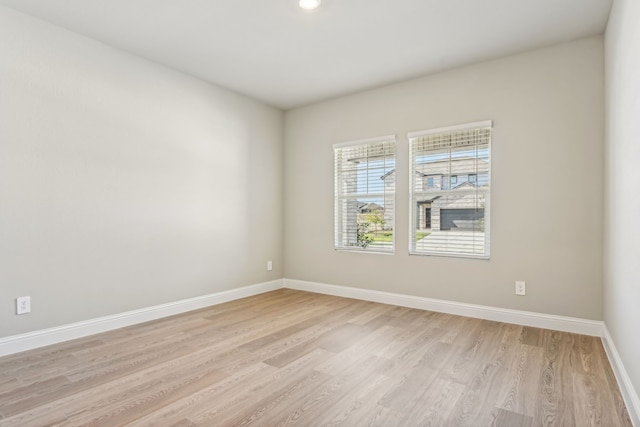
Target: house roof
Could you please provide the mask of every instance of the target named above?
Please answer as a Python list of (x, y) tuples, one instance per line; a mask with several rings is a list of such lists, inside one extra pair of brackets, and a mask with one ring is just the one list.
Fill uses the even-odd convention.
[(471, 182), (466, 181), (462, 183), (457, 185), (452, 188), (454, 190), (461, 190), (467, 188), (477, 188), (477, 186), (475, 183), (471, 183)]
[(368, 203), (364, 203), (358, 206), (358, 210), (362, 212), (363, 211), (368, 210), (366, 211), (371, 211), (384, 210), (384, 207), (374, 202), (370, 202)]

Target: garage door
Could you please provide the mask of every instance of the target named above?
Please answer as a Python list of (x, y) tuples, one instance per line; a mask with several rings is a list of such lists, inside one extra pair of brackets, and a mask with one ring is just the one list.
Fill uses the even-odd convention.
[(441, 223), (441, 230), (461, 229), (459, 230), (468, 229), (478, 229), (478, 221), (484, 217), (484, 209), (440, 209)]

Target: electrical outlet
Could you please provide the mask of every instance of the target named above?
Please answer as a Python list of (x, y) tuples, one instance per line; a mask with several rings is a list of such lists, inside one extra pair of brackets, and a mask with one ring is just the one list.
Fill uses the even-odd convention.
[(267, 271), (272, 271), (273, 269), (273, 264), (271, 260), (270, 260), (268, 261), (267, 262)]
[(21, 314), (25, 314), (30, 312), (31, 310), (31, 301), (30, 296), (24, 296), (22, 297), (18, 297), (16, 300), (16, 314), (20, 315)]
[(526, 285), (525, 281), (516, 281), (515, 284), (515, 294), (523, 296), (526, 295)]

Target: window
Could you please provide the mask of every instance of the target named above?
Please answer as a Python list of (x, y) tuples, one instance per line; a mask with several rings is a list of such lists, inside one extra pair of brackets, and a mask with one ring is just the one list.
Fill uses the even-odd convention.
[[(488, 258), (490, 253), (490, 167), (491, 121), (487, 121), (452, 127), (412, 133), (408, 135), (410, 146), (410, 225), (410, 254), (420, 254)], [(429, 184), (423, 177), (438, 174), (450, 177), (451, 185), (438, 188)], [(469, 176), (465, 182), (462, 178), (458, 184), (457, 176)]]
[(358, 250), (384, 252), (393, 252), (394, 244), (395, 155), (395, 136), (388, 136), (367, 140), (357, 141), (334, 145), (335, 175), (335, 248), (343, 250)]

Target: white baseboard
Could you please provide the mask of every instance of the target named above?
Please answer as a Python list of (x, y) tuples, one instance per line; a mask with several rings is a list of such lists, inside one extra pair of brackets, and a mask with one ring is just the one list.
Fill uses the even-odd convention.
[(290, 279), (284, 279), (284, 287), (299, 290), (337, 296), (444, 313), (554, 330), (593, 336), (601, 337), (607, 355), (614, 372), (632, 422), (634, 426), (640, 427), (640, 399), (631, 382), (604, 322), (584, 319), (478, 305), (379, 291)]
[(610, 334), (603, 322), (583, 319), (464, 303), (372, 290), (290, 279), (280, 279), (271, 281), (150, 307), (61, 326), (7, 337), (0, 338), (0, 356), (11, 354), (79, 338), (223, 303), (283, 288), (287, 288), (406, 307), (515, 324), (602, 337), (604, 347), (613, 369), (634, 426), (640, 426), (640, 400), (623, 365)]
[(294, 289), (337, 296), (401, 306), (489, 320), (587, 335), (600, 337), (602, 333), (603, 322), (583, 319), (501, 308), (442, 300), (366, 289), (341, 286), (290, 279), (284, 279), (284, 287)]
[(187, 299), (98, 318), (37, 331), (6, 337), (0, 339), (0, 356), (7, 355), (83, 337), (124, 327), (178, 314), (278, 289), (283, 287), (282, 279), (271, 281)]
[(627, 373), (613, 340), (605, 324), (603, 328), (602, 340), (605, 351), (608, 357), (626, 405), (629, 415), (634, 426), (640, 426), (640, 397), (634, 388), (630, 378)]
[(387, 292), (289, 279), (279, 279), (273, 281), (252, 285), (188, 299), (56, 327), (7, 337), (0, 338), (0, 356), (58, 343), (169, 316), (186, 312), (286, 287), (294, 289), (382, 303), (502, 322), (602, 337), (603, 322), (567, 317), (463, 303)]

